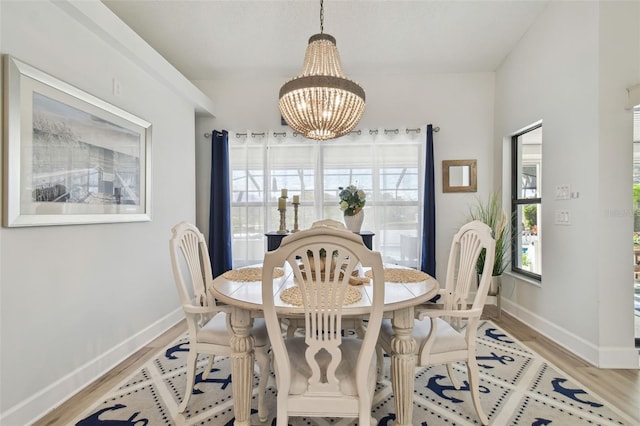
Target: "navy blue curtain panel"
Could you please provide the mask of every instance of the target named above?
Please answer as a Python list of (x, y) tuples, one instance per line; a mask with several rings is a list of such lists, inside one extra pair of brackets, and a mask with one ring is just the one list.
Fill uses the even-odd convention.
[(435, 250), (436, 246), (435, 191), (434, 177), (435, 173), (433, 140), (433, 128), (430, 123), (427, 127), (425, 175), (424, 194), (424, 205), (422, 235), (421, 270), (435, 278), (436, 270), (436, 255)]
[(209, 243), (209, 248), (212, 272), (214, 278), (223, 273), (232, 269), (232, 253), (231, 236), (230, 203), (229, 160), (228, 131), (213, 130), (212, 136), (211, 178), (210, 193)]

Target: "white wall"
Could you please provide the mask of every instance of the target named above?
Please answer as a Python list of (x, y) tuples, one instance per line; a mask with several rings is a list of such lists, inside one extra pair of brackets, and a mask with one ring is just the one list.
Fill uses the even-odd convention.
[[(501, 186), (502, 138), (533, 121), (544, 119), (544, 187), (570, 183), (581, 198), (563, 202), (545, 199), (545, 266), (542, 287), (507, 279), (507, 309), (584, 357), (602, 366), (630, 367), (637, 355), (631, 347), (633, 331), (630, 252), (631, 115), (621, 109), (625, 88), (638, 82), (640, 58), (638, 39), (638, 3), (553, 2), (494, 77), (493, 73), (449, 75), (372, 74), (354, 76), (367, 90), (368, 106), (360, 128), (437, 125), (442, 129), (435, 136), (438, 244), (438, 278), (443, 279), (450, 240), (477, 195), (483, 197)], [(181, 317), (168, 261), (167, 244), (171, 226), (181, 220), (195, 220), (206, 231), (210, 144), (202, 135), (213, 128), (235, 130), (280, 130), (276, 93), (283, 82), (292, 76), (196, 82), (220, 107), (217, 119), (196, 119), (194, 135), (194, 107), (139, 66), (73, 17), (67, 8), (45, 0), (34, 2), (0, 2), (0, 50), (153, 123), (152, 222), (140, 223), (0, 229), (0, 423), (24, 425), (73, 393)], [(478, 159), (478, 194), (441, 194), (441, 159)], [(574, 224), (563, 228), (553, 225), (553, 209), (571, 208)], [(122, 81), (123, 95), (116, 98), (111, 92), (113, 76)]]
[[(68, 5), (45, 1), (15, 2), (1, 1), (0, 6), (0, 52), (15, 57), (152, 123), (152, 221), (134, 223), (12, 228), (0, 228), (0, 377), (0, 423), (8, 425), (27, 424), (73, 394), (173, 324), (182, 317), (170, 267), (168, 248), (171, 226), (182, 220), (195, 221), (194, 106), (144, 71), (130, 59), (110, 46), (98, 33), (71, 16)], [(122, 96), (113, 96), (112, 80), (115, 76), (122, 85)], [(105, 8), (98, 2), (91, 7)]]
[[(440, 127), (440, 131), (434, 134), (434, 153), (436, 160), (437, 277), (444, 282), (450, 243), (455, 232), (465, 221), (469, 205), (474, 204), (477, 196), (485, 197), (492, 191), (493, 171), (492, 153), (493, 129), (494, 73), (456, 74), (408, 74), (360, 75), (352, 76), (346, 68), (347, 77), (358, 80), (365, 90), (367, 98), (366, 111), (357, 129), (384, 128), (393, 129), (398, 127), (421, 128), (421, 135), (425, 135), (426, 123)], [(283, 83), (293, 76), (272, 77), (243, 75), (242, 78), (193, 82), (218, 106), (217, 118), (206, 125), (214, 126), (197, 133), (197, 179), (200, 185), (208, 185), (210, 161), (210, 141), (205, 140), (203, 134), (214, 128), (218, 130), (262, 132), (266, 130), (282, 132), (278, 107), (278, 92)], [(442, 193), (441, 161), (453, 159), (478, 159), (478, 193)], [(208, 192), (198, 192), (198, 226), (204, 229), (208, 226)]]
[[(551, 2), (496, 73), (496, 129), (495, 152), (496, 164), (509, 162), (508, 150), (501, 156), (504, 141), (517, 130), (543, 119), (543, 201), (542, 218), (543, 240), (542, 283), (537, 285), (515, 278), (503, 280), (506, 309), (587, 360), (601, 367), (638, 368), (638, 356), (633, 347), (633, 303), (631, 186), (632, 182), (632, 113), (626, 110), (626, 88), (636, 83), (638, 76), (638, 2)], [(554, 201), (555, 186), (570, 183), (572, 192), (579, 192), (579, 199)], [(570, 209), (571, 226), (554, 225), (554, 214), (556, 209)]]

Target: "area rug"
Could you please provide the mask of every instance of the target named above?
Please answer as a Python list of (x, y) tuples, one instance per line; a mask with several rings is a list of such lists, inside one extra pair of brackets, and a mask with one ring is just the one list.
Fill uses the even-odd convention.
[[(594, 392), (588, 389), (489, 321), (483, 321), (478, 332), (477, 357), (481, 373), (481, 403), (492, 425), (633, 425), (634, 421), (614, 407), (608, 405)], [(200, 359), (196, 385), (187, 410), (182, 416), (176, 412), (185, 390), (186, 375), (185, 370), (188, 342), (186, 336), (182, 336), (150, 360), (138, 371), (98, 400), (73, 422), (77, 425), (211, 425), (230, 426), (234, 423), (230, 359), (226, 357), (217, 358), (209, 377), (202, 381), (202, 371), (206, 366), (206, 358)], [(461, 390), (454, 390), (443, 366), (416, 369), (413, 422), (417, 426), (479, 425), (470, 397), (464, 364), (456, 364), (456, 370), (463, 385)], [(389, 358), (385, 357), (385, 378), (377, 387), (372, 412), (380, 426), (391, 426), (395, 418), (393, 397), (389, 377)], [(288, 425), (339, 426), (356, 425), (358, 420), (337, 418), (319, 419), (291, 417)], [(270, 414), (269, 420), (261, 425), (275, 426), (275, 407), (276, 391), (273, 375), (269, 382), (266, 400)], [(255, 382), (251, 419), (252, 425), (260, 425), (257, 414), (257, 388), (258, 376), (254, 374)]]

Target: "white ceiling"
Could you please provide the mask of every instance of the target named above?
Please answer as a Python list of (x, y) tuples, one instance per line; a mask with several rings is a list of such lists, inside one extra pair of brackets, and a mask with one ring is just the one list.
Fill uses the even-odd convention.
[[(358, 74), (401, 72), (439, 73), (478, 72), (495, 70), (545, 7), (549, 0), (466, 0), (415, 0), (411, 1), (389, 0), (325, 0), (324, 32), (335, 36), (347, 78), (358, 80)], [(109, 8), (190, 80), (205, 80), (236, 75), (258, 76), (263, 73), (293, 77), (300, 72), (308, 37), (320, 31), (320, 0), (226, 0), (101, 0)]]

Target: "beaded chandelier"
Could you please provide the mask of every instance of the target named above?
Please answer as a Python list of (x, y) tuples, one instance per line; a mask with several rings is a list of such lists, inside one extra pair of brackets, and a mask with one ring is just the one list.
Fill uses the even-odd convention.
[(323, 0), (320, 0), (320, 16), (321, 32), (310, 37), (304, 60), (302, 74), (285, 83), (280, 89), (279, 98), (279, 108), (284, 119), (289, 126), (309, 139), (324, 140), (336, 138), (348, 133), (355, 128), (363, 114), (365, 105), (365, 92), (358, 84), (345, 78), (334, 37), (323, 33), (323, 23), (324, 17)]

